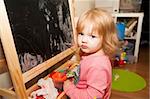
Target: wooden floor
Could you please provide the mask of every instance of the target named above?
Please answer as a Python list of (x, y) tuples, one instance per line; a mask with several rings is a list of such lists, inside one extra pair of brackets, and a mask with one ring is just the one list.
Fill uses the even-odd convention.
[(121, 68), (123, 69), (127, 69), (136, 73), (140, 75), (145, 79), (147, 84), (146, 88), (145, 88), (142, 90), (137, 92), (129, 93), (121, 92), (113, 90), (112, 89), (112, 94), (110, 99), (149, 99), (149, 84), (150, 86), (149, 79), (149, 46), (145, 45), (147, 46), (140, 46), (139, 60), (138, 63), (134, 64), (131, 64)]

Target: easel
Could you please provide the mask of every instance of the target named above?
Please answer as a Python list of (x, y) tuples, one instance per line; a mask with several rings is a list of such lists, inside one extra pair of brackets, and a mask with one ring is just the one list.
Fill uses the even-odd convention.
[[(76, 49), (76, 47), (74, 46), (64, 51), (57, 55), (46, 61), (41, 64), (38, 65), (32, 69), (24, 73), (23, 74), (20, 67), (20, 63), (19, 63), (17, 54), (15, 46), (13, 39), (9, 22), (6, 10), (5, 5), (3, 0), (0, 0), (0, 35), (2, 44), (8, 67), (11, 78), (13, 84), (12, 88), (8, 89), (4, 89), (0, 88), (0, 95), (4, 96), (8, 96), (12, 98), (10, 99), (28, 99), (28, 95), (34, 90), (38, 87), (37, 86), (36, 84), (27, 89), (26, 88), (25, 83), (26, 83), (37, 76), (57, 63), (58, 63), (67, 57), (75, 53)], [(73, 20), (73, 8), (72, 10), (73, 5), (73, 1), (69, 0), (68, 0), (71, 11), (71, 16)], [(75, 33), (74, 26), (74, 22), (72, 19), (73, 33), (74, 35)], [(61, 66), (67, 66), (67, 65), (69, 61), (67, 61)], [(58, 99), (60, 99), (63, 97), (64, 93), (62, 93)], [(75, 34), (74, 36), (74, 41), (75, 39)], [(75, 41), (74, 43), (76, 43)]]

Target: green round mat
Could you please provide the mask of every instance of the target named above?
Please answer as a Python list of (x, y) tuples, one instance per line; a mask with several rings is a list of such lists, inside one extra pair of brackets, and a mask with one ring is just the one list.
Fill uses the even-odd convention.
[(138, 74), (131, 72), (127, 70), (117, 69), (113, 69), (112, 85), (112, 89), (125, 92), (133, 92), (141, 90), (144, 88), (145, 88), (146, 84), (145, 80), (140, 76)]

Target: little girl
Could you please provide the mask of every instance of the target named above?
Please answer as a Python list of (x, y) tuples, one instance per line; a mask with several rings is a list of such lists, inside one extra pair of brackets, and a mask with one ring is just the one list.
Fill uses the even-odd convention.
[(76, 26), (77, 34), (78, 46), (80, 47), (81, 55), (79, 79), (78, 83), (75, 85), (72, 81), (68, 80), (64, 82), (64, 90), (67, 95), (72, 99), (109, 99), (110, 97), (111, 91), (112, 71), (110, 59), (111, 55), (113, 55), (118, 44), (118, 39), (117, 37), (115, 24), (111, 15), (106, 12), (106, 11), (95, 8), (88, 11), (82, 14), (79, 19), (77, 23), (77, 28)]

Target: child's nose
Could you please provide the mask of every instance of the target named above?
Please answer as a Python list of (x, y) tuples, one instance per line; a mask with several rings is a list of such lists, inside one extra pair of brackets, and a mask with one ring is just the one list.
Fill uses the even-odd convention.
[(84, 35), (82, 39), (82, 43), (87, 43), (88, 39), (87, 35)]

